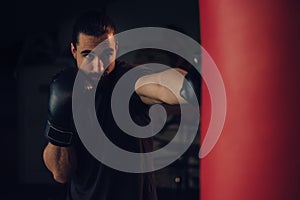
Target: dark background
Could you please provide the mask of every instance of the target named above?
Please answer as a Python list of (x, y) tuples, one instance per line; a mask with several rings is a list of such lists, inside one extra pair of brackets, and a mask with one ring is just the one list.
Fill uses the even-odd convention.
[[(71, 28), (74, 16), (86, 10), (93, 9), (105, 9), (115, 22), (119, 32), (133, 28), (149, 26), (166, 27), (172, 27), (181, 31), (199, 42), (200, 38), (198, 0), (183, 1), (177, 0), (153, 0), (149, 1), (141, 0), (109, 0), (63, 1), (53, 0), (49, 1), (35, 0), (28, 1), (13, 1), (7, 2), (7, 6), (2, 7), (1, 18), (1, 47), (0, 51), (1, 59), (0, 65), (1, 69), (1, 112), (0, 116), (1, 126), (1, 186), (0, 199), (20, 199), (20, 197), (34, 199), (58, 199), (62, 197), (65, 185), (59, 184), (54, 182), (42, 162), (42, 152), (44, 144), (43, 129), (46, 117), (47, 105), (48, 85), (52, 75), (61, 68), (73, 64), (69, 51)], [(159, 189), (159, 199), (198, 199), (199, 187), (196, 180), (192, 183), (178, 185), (174, 180), (177, 176), (183, 178), (182, 169), (187, 167), (184, 162), (167, 171), (161, 171), (161, 177), (165, 177)]]

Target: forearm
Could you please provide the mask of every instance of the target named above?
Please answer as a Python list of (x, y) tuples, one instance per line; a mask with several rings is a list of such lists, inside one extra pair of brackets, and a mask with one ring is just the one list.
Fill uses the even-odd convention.
[(52, 173), (54, 178), (57, 182), (64, 183), (68, 181), (70, 179), (74, 172), (76, 168), (77, 163), (75, 151), (73, 147), (61, 147), (53, 145), (50, 143), (48, 143), (44, 150), (43, 155), (44, 162), (46, 166)]
[(186, 102), (180, 95), (180, 90), (182, 87), (183, 82), (186, 71), (181, 69), (177, 68), (176, 69), (172, 69), (139, 78), (135, 85), (135, 89), (137, 93), (141, 98), (143, 102), (149, 104), (162, 103), (166, 103), (172, 105)]

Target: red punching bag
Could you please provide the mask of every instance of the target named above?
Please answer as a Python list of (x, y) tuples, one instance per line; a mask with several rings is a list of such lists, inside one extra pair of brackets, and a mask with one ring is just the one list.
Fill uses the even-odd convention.
[[(300, 2), (295, 0), (199, 0), (201, 42), (216, 64), (223, 78), (227, 99), (227, 113), (223, 130), (218, 141), (209, 154), (200, 160), (200, 193), (201, 200), (300, 200), (300, 194)], [(201, 118), (201, 143), (204, 139), (210, 122), (211, 108), (210, 95), (204, 83), (202, 93)], [(203, 72), (209, 70), (202, 66)]]

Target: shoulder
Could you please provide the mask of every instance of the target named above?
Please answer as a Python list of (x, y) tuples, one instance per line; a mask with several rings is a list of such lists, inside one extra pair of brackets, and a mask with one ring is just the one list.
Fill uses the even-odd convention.
[(120, 73), (124, 73), (130, 70), (135, 67), (134, 65), (124, 61), (116, 60), (115, 69), (115, 71)]
[(116, 61), (116, 71), (118, 71), (122, 73), (123, 74), (131, 70), (133, 71), (140, 76), (148, 75), (149, 74), (153, 73), (153, 71), (150, 67), (143, 65), (139, 65), (133, 64), (123, 61)]

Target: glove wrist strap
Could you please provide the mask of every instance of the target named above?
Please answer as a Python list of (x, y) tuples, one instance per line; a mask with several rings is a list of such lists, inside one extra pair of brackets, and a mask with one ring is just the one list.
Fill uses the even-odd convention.
[(73, 133), (70, 131), (66, 131), (56, 127), (48, 121), (47, 122), (47, 126), (45, 131), (45, 135), (47, 139), (48, 139), (50, 143), (54, 144), (54, 145), (63, 147), (70, 146), (72, 143), (73, 137)]

